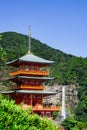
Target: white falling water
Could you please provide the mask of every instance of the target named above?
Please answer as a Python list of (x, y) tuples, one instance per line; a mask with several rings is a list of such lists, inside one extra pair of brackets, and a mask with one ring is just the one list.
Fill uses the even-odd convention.
[(62, 89), (62, 108), (61, 113), (62, 119), (63, 121), (66, 117), (65, 104), (65, 86), (63, 86)]

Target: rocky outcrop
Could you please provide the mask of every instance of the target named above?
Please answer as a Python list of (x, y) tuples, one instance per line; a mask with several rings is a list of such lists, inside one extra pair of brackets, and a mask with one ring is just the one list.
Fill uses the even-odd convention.
[[(60, 106), (62, 102), (62, 89), (63, 85), (54, 84), (53, 86), (47, 86), (46, 89), (50, 91), (56, 91), (57, 94), (55, 95), (48, 96), (44, 99), (44, 103), (50, 105), (55, 105)], [(66, 95), (65, 98), (66, 96), (65, 100), (66, 104), (65, 102), (66, 105), (66, 108), (72, 108), (72, 110), (75, 108), (78, 102), (78, 97), (77, 86), (73, 85), (64, 85), (66, 89), (66, 93), (65, 91)]]

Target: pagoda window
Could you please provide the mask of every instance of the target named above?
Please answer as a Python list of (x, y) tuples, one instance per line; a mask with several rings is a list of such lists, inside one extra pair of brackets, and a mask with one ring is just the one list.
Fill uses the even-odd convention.
[(35, 70), (39, 70), (40, 68), (37, 66), (35, 66)]
[(24, 95), (24, 98), (28, 98), (28, 96), (26, 95)]
[(23, 69), (23, 66), (21, 65), (20, 64), (19, 69)]
[(35, 85), (39, 85), (39, 82), (38, 81), (34, 81), (34, 83)]
[(40, 100), (38, 103), (38, 108), (42, 108), (42, 104)]
[(31, 98), (30, 94), (28, 97), (29, 98)]
[(44, 112), (41, 112), (41, 117), (44, 117)]
[(35, 84), (38, 85), (39, 85), (39, 82), (36, 81)]
[(46, 115), (49, 119), (51, 117), (51, 113), (50, 112), (46, 112)]
[(41, 99), (41, 95), (37, 95), (36, 97), (37, 99)]
[(29, 81), (29, 84), (32, 84), (32, 81)]
[(24, 98), (31, 98), (31, 96), (29, 95), (24, 95)]
[(34, 80), (30, 81), (29, 82), (30, 85), (36, 84), (34, 82)]
[(29, 66), (24, 66), (24, 70), (27, 71), (29, 70)]
[(26, 104), (28, 104), (28, 99), (23, 99), (23, 103)]
[(34, 66), (30, 65), (32, 66), (29, 66), (29, 70), (34, 70)]
[(28, 81), (24, 81), (24, 84), (28, 85)]
[(34, 100), (32, 103), (32, 106), (36, 106), (34, 105), (36, 104)]
[(39, 69), (41, 70), (47, 70), (47, 67), (43, 67), (41, 68)]
[(34, 96), (33, 94), (33, 98), (36, 98), (35, 94)]

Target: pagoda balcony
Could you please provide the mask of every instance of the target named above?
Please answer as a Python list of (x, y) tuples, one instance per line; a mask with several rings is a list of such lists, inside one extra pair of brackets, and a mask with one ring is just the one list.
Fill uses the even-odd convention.
[(40, 110), (48, 111), (46, 110), (51, 111), (60, 111), (61, 109), (60, 105), (59, 107), (55, 106), (35, 106), (37, 107), (32, 107), (32, 110), (35, 111), (40, 111), (38, 110), (42, 111)]
[(17, 70), (10, 73), (10, 76), (21, 75), (34, 75), (47, 76), (49, 75), (49, 73), (46, 69), (45, 71), (43, 70), (27, 70), (19, 69), (21, 70)]
[(20, 85), (22, 86), (18, 86), (14, 89), (22, 89), (35, 90), (45, 90), (47, 88), (45, 86), (39, 85)]
[(36, 111), (60, 111), (61, 110), (61, 106), (33, 106), (25, 104), (23, 105), (23, 109), (28, 109), (26, 108), (31, 107), (31, 110), (35, 112)]

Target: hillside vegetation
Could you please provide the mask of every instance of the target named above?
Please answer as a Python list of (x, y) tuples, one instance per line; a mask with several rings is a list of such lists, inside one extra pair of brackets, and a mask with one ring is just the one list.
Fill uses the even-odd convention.
[[(62, 84), (65, 85), (70, 84), (74, 84), (77, 86), (79, 86), (78, 91), (78, 97), (80, 101), (79, 102), (76, 111), (75, 111), (77, 116), (76, 117), (77, 119), (82, 121), (86, 121), (87, 113), (87, 58), (77, 57), (70, 54), (67, 54), (61, 51), (50, 47), (45, 44), (41, 43), (40, 41), (33, 38), (31, 40), (31, 52), (36, 55), (42, 57), (46, 59), (55, 61), (55, 62), (51, 67), (51, 77), (52, 75), (55, 79), (52, 83)], [(17, 32), (6, 32), (4, 33), (0, 33), (0, 47), (4, 48), (3, 49), (3, 51), (7, 53), (7, 57), (6, 61), (10, 61), (19, 57), (27, 53), (28, 49), (28, 38), (26, 35), (15, 33)], [(3, 66), (0, 65), (1, 66), (0, 69), (3, 70)], [(4, 73), (0, 76), (3, 77)]]
[[(52, 67), (51, 73), (55, 78), (55, 82), (61, 84), (77, 84), (77, 83), (81, 85), (86, 85), (87, 83), (87, 79), (86, 81), (87, 75), (87, 59), (66, 54), (59, 50), (54, 49), (50, 47), (45, 44), (41, 43), (39, 40), (35, 40), (33, 37), (31, 40), (31, 52), (36, 55), (42, 57), (46, 59), (55, 61), (55, 62)], [(25, 35), (19, 34), (15, 32), (7, 32), (5, 33), (1, 33), (2, 37), (0, 41), (0, 46), (5, 49), (4, 50), (7, 54), (7, 61), (10, 61), (19, 57), (27, 53), (28, 49), (28, 37)]]

